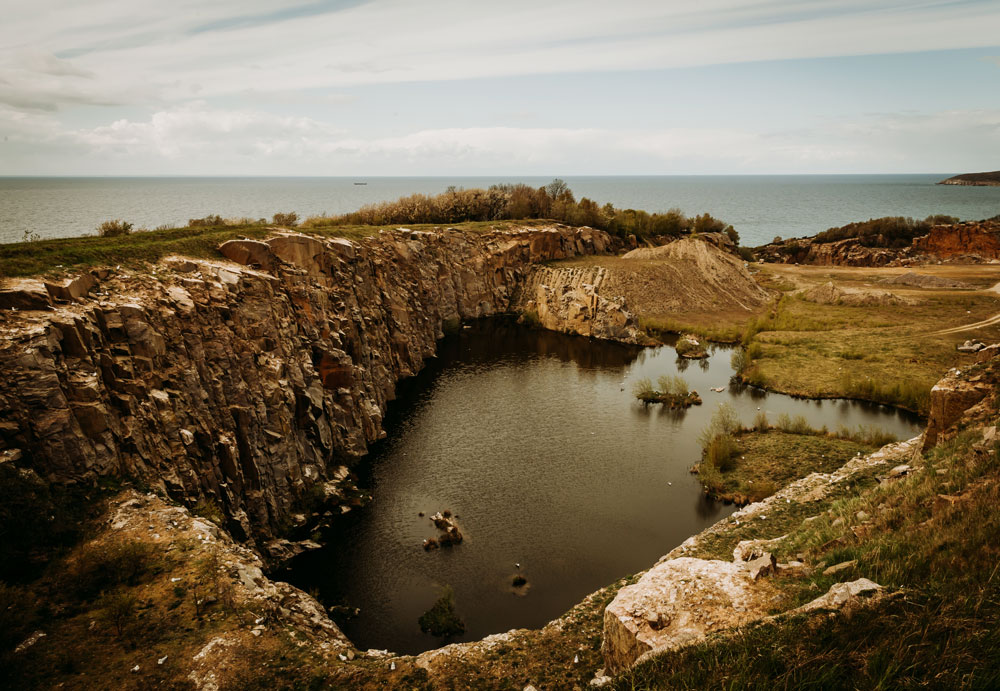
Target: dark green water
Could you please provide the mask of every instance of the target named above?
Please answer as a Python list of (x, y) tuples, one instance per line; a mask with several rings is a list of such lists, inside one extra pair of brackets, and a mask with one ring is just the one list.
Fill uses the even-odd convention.
[[(700, 455), (696, 438), (720, 401), (731, 402), (748, 425), (760, 407), (774, 419), (780, 412), (804, 416), (815, 426), (876, 424), (904, 439), (920, 433), (915, 419), (884, 407), (841, 401), (810, 401), (743, 388), (714, 393), (709, 387), (728, 386), (732, 374), (729, 349), (717, 349), (707, 361), (688, 363), (682, 374), (706, 403), (678, 413), (638, 404), (630, 393), (633, 380), (678, 372), (674, 348), (639, 349), (548, 332), (523, 329), (503, 321), (484, 321), (440, 342), (439, 355), (416, 377), (403, 383), (386, 425), (388, 436), (357, 469), (376, 497), (370, 505), (345, 518), (339, 533), (323, 550), (299, 556), (286, 578), (300, 587), (319, 590), (328, 604), (338, 602), (361, 608), (361, 615), (343, 628), (357, 646), (412, 653), (440, 646), (444, 642), (420, 631), (416, 620), (435, 600), (441, 585), (450, 584), (468, 631), (457, 640), (470, 640), (514, 628), (543, 626), (591, 592), (621, 577), (650, 567), (664, 553), (735, 509), (705, 499), (696, 478), (687, 471)], [(445, 508), (456, 513), (466, 541), (451, 549), (424, 552), (421, 542), (437, 533), (425, 515)], [(509, 587), (517, 562), (530, 584), (527, 594), (519, 597)]]

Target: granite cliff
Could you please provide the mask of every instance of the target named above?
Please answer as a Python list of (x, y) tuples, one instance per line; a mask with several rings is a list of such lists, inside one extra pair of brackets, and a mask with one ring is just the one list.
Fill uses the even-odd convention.
[[(0, 291), (5, 310), (0, 325), (0, 452), (55, 482), (93, 482), (102, 476), (129, 476), (189, 505), (205, 501), (219, 506), (235, 538), (271, 541), (286, 530), (291, 516), (304, 509), (345, 512), (352, 488), (345, 467), (383, 435), (382, 418), (399, 379), (415, 374), (432, 355), (446, 325), (520, 309), (515, 298), (527, 284), (542, 292), (535, 263), (609, 251), (615, 243), (604, 231), (560, 226), (519, 232), (387, 232), (356, 242), (283, 232), (264, 242), (233, 239), (219, 248), (227, 262), (171, 258), (143, 273), (105, 270), (59, 284), (23, 280)], [(561, 296), (573, 315), (548, 318), (547, 327), (599, 337), (638, 340), (634, 319), (619, 305), (598, 315), (593, 295), (577, 281), (570, 287), (545, 284), (544, 289)]]

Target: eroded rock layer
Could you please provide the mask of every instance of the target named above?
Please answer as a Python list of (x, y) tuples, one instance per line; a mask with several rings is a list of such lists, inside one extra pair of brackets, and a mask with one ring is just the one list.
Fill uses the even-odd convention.
[(364, 454), (368, 444), (383, 435), (382, 419), (398, 379), (415, 374), (433, 352), (445, 322), (504, 313), (535, 262), (608, 251), (613, 241), (601, 230), (560, 228), (484, 233), (395, 231), (355, 242), (287, 233), (265, 242), (233, 241), (222, 247), (223, 254), (238, 264), (175, 259), (139, 276), (120, 273), (109, 278), (92, 295), (69, 295), (55, 310), (5, 312), (0, 362), (0, 453), (16, 456), (49, 480), (90, 482), (101, 476), (132, 476), (189, 503), (208, 499), (221, 506), (237, 538), (273, 536), (302, 497), (337, 493), (324, 486), (344, 460)]

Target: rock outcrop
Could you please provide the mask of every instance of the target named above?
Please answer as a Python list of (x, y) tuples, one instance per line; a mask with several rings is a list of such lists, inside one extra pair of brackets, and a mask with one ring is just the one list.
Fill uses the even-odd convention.
[(927, 450), (949, 437), (953, 427), (962, 417), (965, 412), (984, 399), (993, 389), (993, 378), (982, 371), (983, 365), (979, 365), (970, 372), (963, 373), (961, 369), (952, 369), (931, 389), (928, 422), (924, 437), (923, 450)]
[(712, 632), (737, 627), (767, 616), (772, 593), (765, 583), (756, 581), (751, 563), (681, 557), (660, 563), (645, 573), (636, 584), (622, 588), (605, 610), (602, 650), (608, 671), (619, 672), (633, 664), (645, 654), (679, 648), (699, 642)]
[[(264, 242), (240, 240), (224, 244), (222, 254), (241, 263), (171, 259), (143, 274), (119, 273), (106, 279), (96, 299), (65, 285), (73, 301), (55, 306), (38, 286), (19, 286), (4, 299), (31, 297), (18, 312), (5, 311), (4, 337), (0, 349), (0, 452), (20, 450), (24, 463), (52, 482), (92, 482), (105, 475), (134, 476), (189, 504), (205, 498), (221, 506), (237, 539), (272, 538), (300, 499), (382, 435), (382, 418), (399, 379), (415, 374), (434, 351), (444, 321), (482, 317), (510, 311), (513, 299), (538, 262), (608, 251), (613, 241), (604, 231), (562, 227), (491, 233), (393, 231), (355, 242), (285, 233)], [(600, 322), (591, 304), (588, 319)]]
[(819, 242), (814, 238), (796, 238), (774, 242), (755, 249), (758, 260), (775, 263), (876, 267), (885, 266), (906, 266), (924, 263), (944, 261), (964, 263), (978, 263), (1000, 259), (1000, 220), (979, 221), (937, 225), (931, 228), (927, 235), (914, 238), (910, 244), (899, 247), (868, 246), (858, 238), (848, 238), (831, 242)]
[(919, 254), (924, 254), (941, 259), (970, 255), (985, 259), (1000, 259), (1000, 222), (985, 221), (981, 222), (969, 222), (950, 225), (934, 226), (927, 235), (913, 239), (913, 251)]
[(601, 267), (583, 268), (559, 268), (542, 266), (536, 269), (519, 292), (515, 304), (515, 310), (536, 316), (539, 325), (546, 329), (585, 336), (634, 344), (644, 343), (647, 339), (639, 329), (636, 317), (626, 309), (625, 300), (619, 296), (605, 297), (599, 293), (607, 275), (607, 270)]

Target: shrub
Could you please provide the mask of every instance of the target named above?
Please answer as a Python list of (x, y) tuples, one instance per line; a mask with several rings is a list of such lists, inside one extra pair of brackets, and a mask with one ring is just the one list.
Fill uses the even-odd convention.
[(129, 622), (134, 618), (138, 602), (137, 598), (124, 589), (117, 589), (109, 593), (103, 594), (98, 603), (101, 611), (101, 618), (113, 626), (119, 637), (123, 634)]
[(523, 219), (551, 219), (573, 225), (584, 225), (600, 229), (621, 237), (633, 234), (639, 237), (660, 235), (678, 237), (695, 229), (699, 232), (725, 231), (728, 225), (706, 213), (691, 220), (675, 207), (661, 214), (632, 209), (618, 209), (609, 203), (602, 205), (585, 197), (577, 201), (564, 181), (555, 180), (547, 186), (533, 188), (523, 184), (502, 184), (483, 189), (469, 189), (450, 187), (443, 193), (433, 196), (415, 194), (392, 201), (366, 205), (354, 212), (337, 216), (310, 217), (305, 223), (307, 227), (346, 225), (442, 224)]
[(208, 215), (202, 218), (188, 220), (188, 226), (192, 228), (203, 227), (218, 227), (226, 224), (224, 219), (220, 215), (216, 214), (214, 215)]
[(289, 227), (293, 227), (297, 225), (298, 221), (298, 216), (296, 212), (290, 212), (280, 213), (281, 212), (274, 214), (272, 221), (274, 225)]
[(633, 385), (633, 393), (636, 398), (645, 402), (655, 400), (657, 395), (657, 391), (654, 388), (651, 381), (647, 378), (643, 378), (636, 381)]
[(705, 449), (705, 463), (721, 472), (730, 472), (735, 466), (735, 458), (739, 451), (739, 448), (735, 438), (730, 434), (722, 434), (713, 438)]
[(449, 586), (445, 586), (440, 596), (428, 611), (421, 615), (418, 621), (421, 631), (440, 637), (459, 635), (465, 631), (465, 624), (458, 616), (454, 606), (453, 589)]
[(739, 246), (737, 251), (741, 259), (748, 262), (751, 262), (755, 260), (755, 256), (753, 252), (750, 248)]
[(700, 344), (686, 337), (682, 337), (677, 342), (675, 346), (676, 353), (680, 356), (700, 351), (702, 349)]
[(98, 232), (101, 237), (115, 237), (130, 234), (133, 228), (133, 224), (119, 219), (103, 221), (97, 228)]
[(711, 442), (717, 437), (726, 435), (730, 436), (739, 430), (740, 424), (734, 407), (728, 402), (720, 403), (713, 415), (709, 424), (699, 435), (699, 442), (703, 449), (707, 449)]
[(666, 395), (687, 396), (690, 392), (687, 381), (682, 377), (678, 375), (665, 375), (658, 378), (658, 382), (659, 392)]
[(753, 429), (758, 432), (765, 432), (769, 430), (770, 426), (769, 420), (765, 411), (758, 411), (754, 419)]
[(106, 541), (90, 543), (82, 549), (70, 574), (71, 584), (82, 598), (92, 596), (110, 587), (126, 584), (134, 585), (148, 569), (151, 563), (151, 549), (149, 544), (136, 540), (114, 539)]

